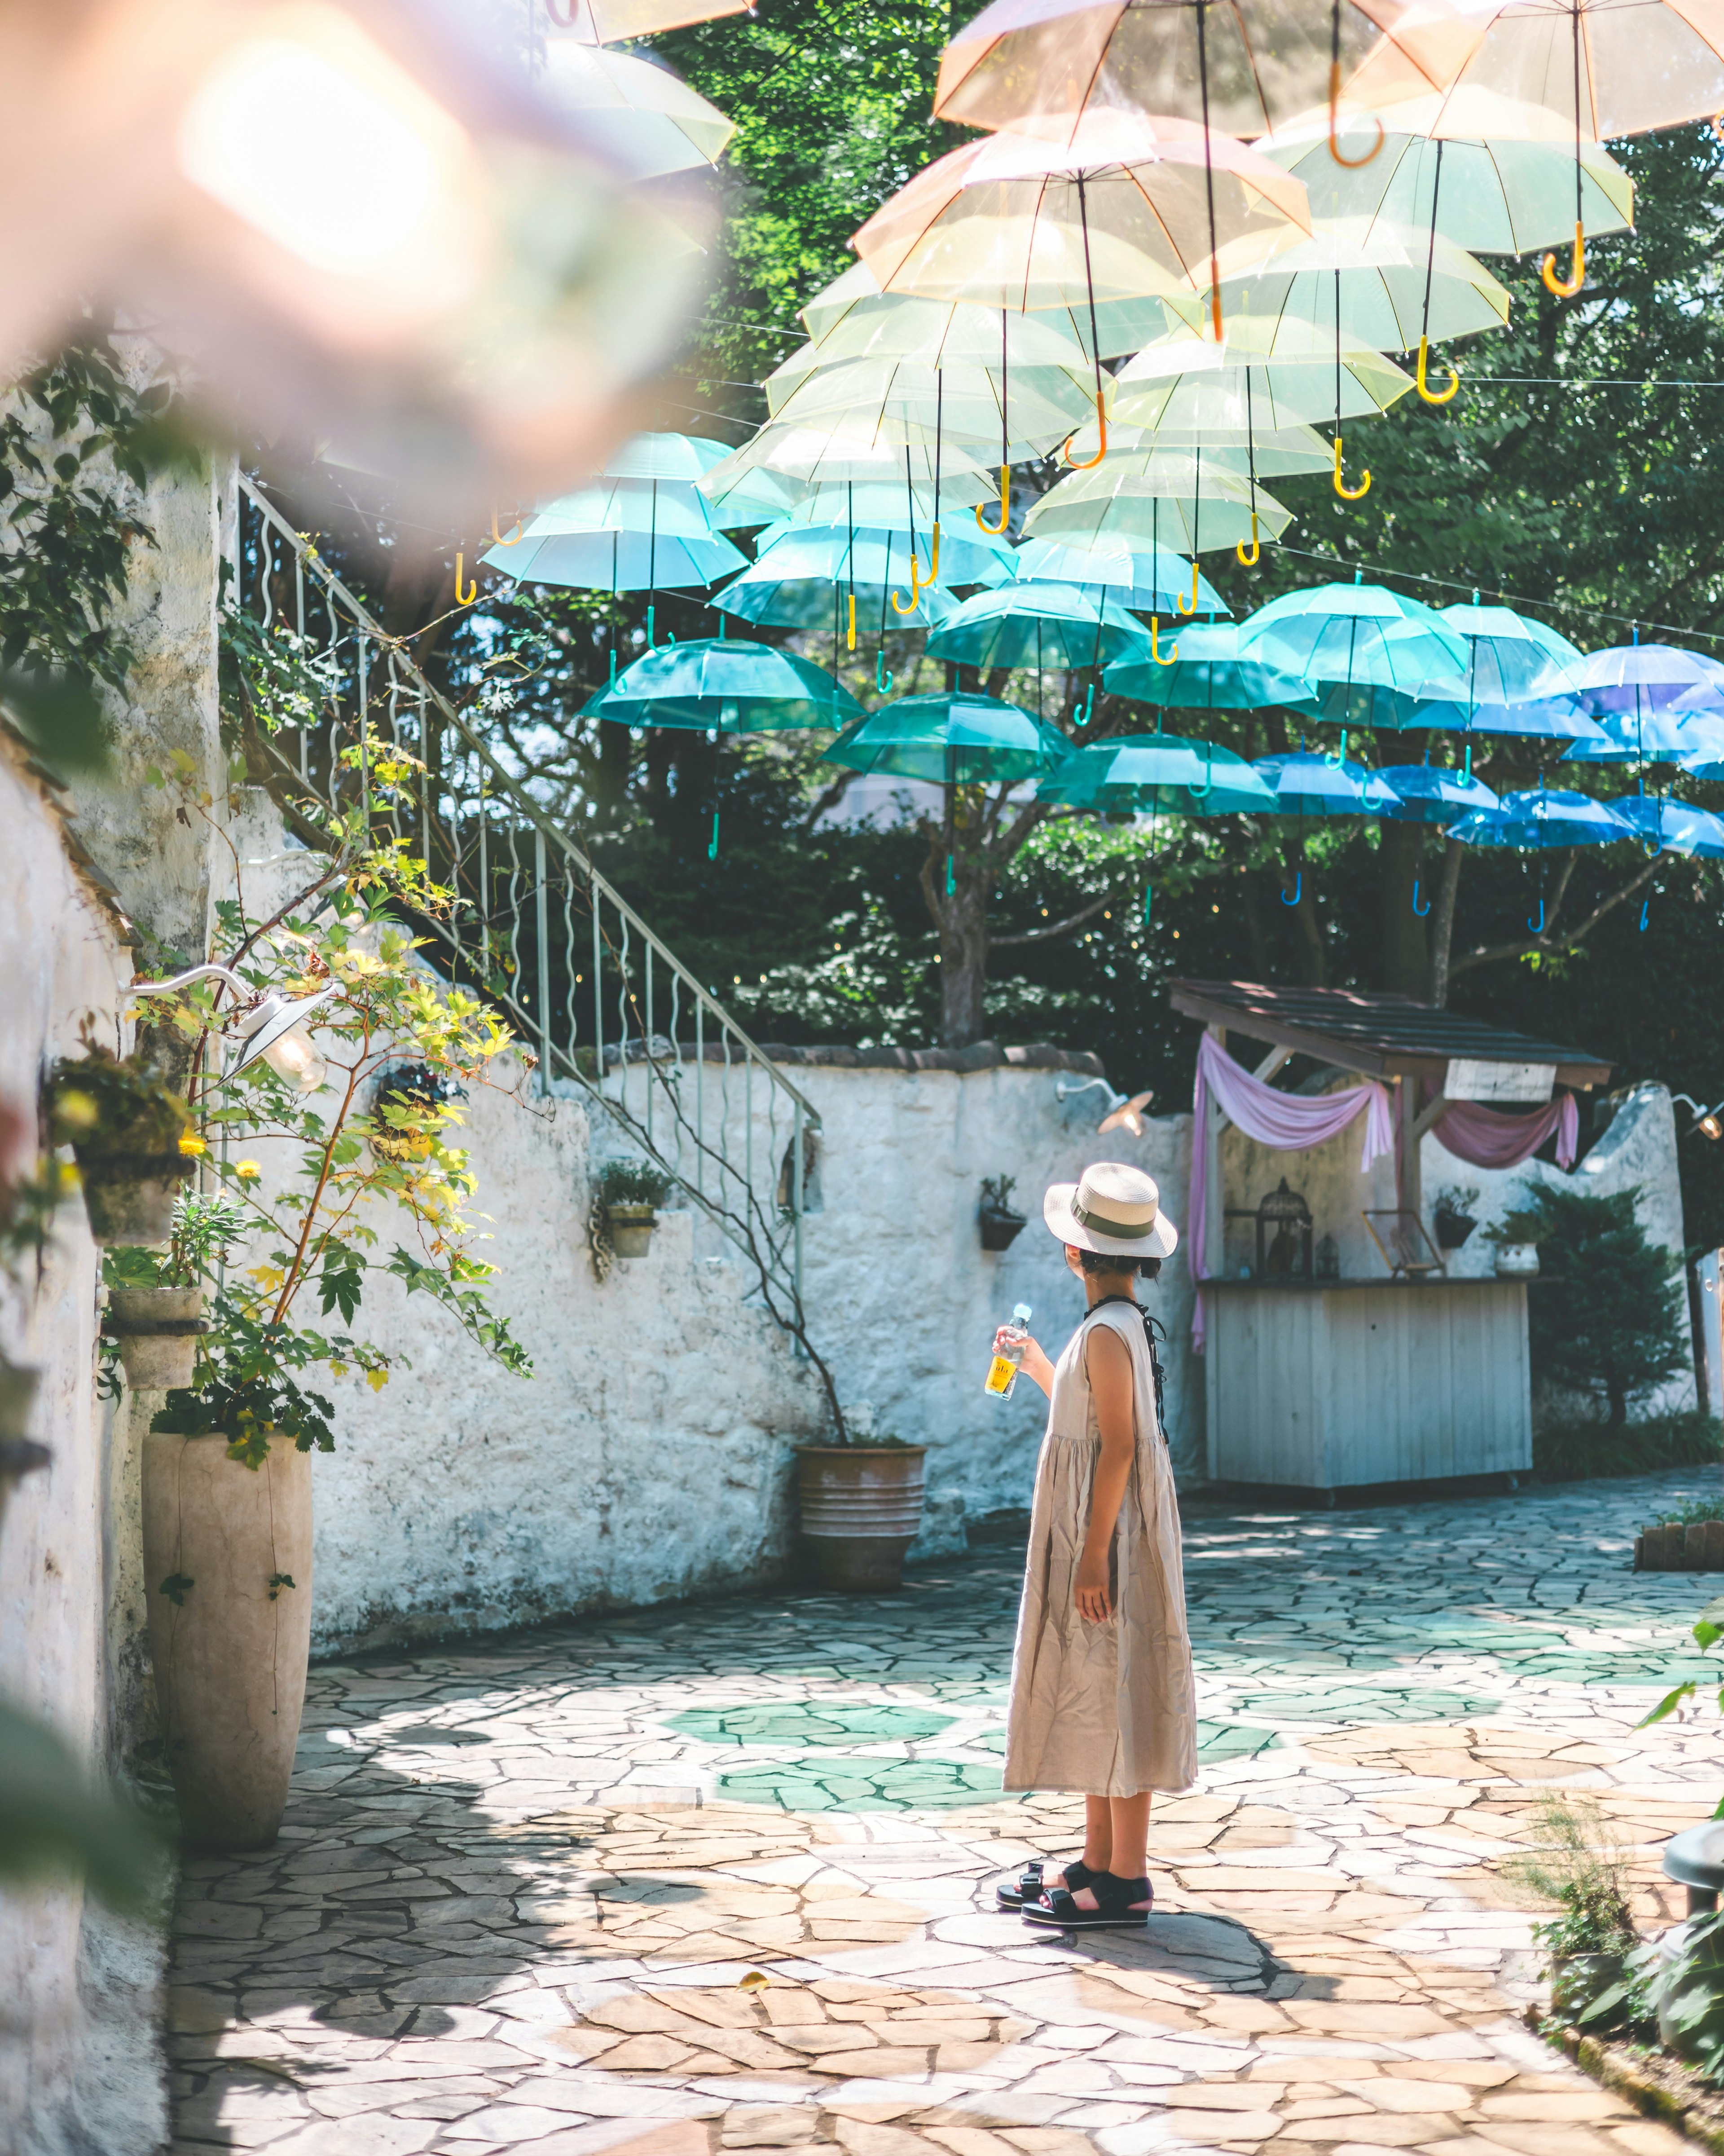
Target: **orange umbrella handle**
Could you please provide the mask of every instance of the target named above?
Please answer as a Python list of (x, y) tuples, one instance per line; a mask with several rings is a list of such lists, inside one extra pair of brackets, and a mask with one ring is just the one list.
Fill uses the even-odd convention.
[(1343, 499), (1352, 501), (1360, 499), (1369, 491), (1372, 481), (1370, 470), (1364, 471), (1361, 482), (1357, 487), (1350, 488), (1344, 484), (1342, 475), (1342, 439), (1338, 434), (1335, 438), (1333, 482), (1335, 491)]
[(977, 505), (974, 511), (976, 521), (981, 530), (993, 536), (1003, 536), (1007, 530), (1009, 521), (1009, 501), (1010, 467), (1003, 464), (999, 467), (1000, 486), (999, 521), (996, 523), (989, 523), (983, 516), (982, 505)]
[(1174, 665), (1178, 660), (1178, 649), (1177, 640), (1171, 644), (1167, 654), (1163, 654), (1159, 648), (1158, 617), (1152, 615), (1151, 619), (1152, 656), (1156, 664), (1165, 666)]
[(1450, 364), (1450, 382), (1447, 389), (1440, 393), (1432, 392), (1428, 384), (1429, 339), (1422, 335), (1419, 344), (1417, 366), (1416, 385), (1420, 398), (1428, 403), (1434, 405), (1446, 404), (1457, 394), (1460, 385), (1459, 372)]
[(1336, 163), (1350, 169), (1358, 168), (1371, 162), (1382, 150), (1386, 134), (1381, 117), (1371, 115), (1377, 129), (1377, 141), (1363, 156), (1356, 159), (1344, 156), (1339, 147), (1337, 136), (1338, 105), (1342, 71), (1339, 61), (1331, 63), (1330, 75), (1328, 146), (1331, 158)]
[(1583, 226), (1577, 220), (1571, 275), (1565, 282), (1555, 275), (1556, 259), (1554, 253), (1546, 254), (1542, 268), (1542, 283), (1554, 296), (1573, 296), (1582, 290), (1585, 276), (1585, 254)]
[(1107, 446), (1107, 421), (1102, 393), (1098, 391), (1095, 398), (1100, 438), (1100, 446), (1095, 456), (1081, 463), (1075, 462), (1070, 456), (1070, 447), (1075, 434), (1068, 437), (1061, 453), (1063, 459), (1074, 471), (1095, 468), (1106, 456)]
[(1251, 514), (1252, 533), (1249, 553), (1244, 542), (1238, 542), (1235, 551), (1238, 560), (1244, 566), (1255, 566), (1260, 557), (1260, 546), (1259, 537), (1259, 521), (1257, 514), (1254, 510)]

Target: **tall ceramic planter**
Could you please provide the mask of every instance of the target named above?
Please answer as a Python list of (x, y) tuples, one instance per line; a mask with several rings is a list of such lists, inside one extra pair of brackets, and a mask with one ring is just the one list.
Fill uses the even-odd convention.
[(227, 1437), (151, 1432), (146, 1439), (143, 1484), (143, 1537), (151, 1645), (167, 1753), (187, 1845), (203, 1851), (229, 1851), (268, 1847), (276, 1838), (285, 1804), (305, 1695), (312, 1604), (311, 1459), (286, 1442), (274, 1445), (263, 1467), (254, 1471), (227, 1458)]
[(817, 1553), (824, 1583), (842, 1593), (889, 1592), (900, 1586), (905, 1554), (920, 1529), (924, 1501), (926, 1446), (873, 1446), (854, 1444), (845, 1446), (805, 1446), (797, 1451), (801, 1527)]
[(196, 1287), (184, 1288), (110, 1289), (105, 1331), (116, 1339), (127, 1382), (136, 1389), (188, 1389), (193, 1382), (198, 1338), (210, 1329), (203, 1313), (203, 1291)]
[(103, 1153), (74, 1146), (92, 1239), (100, 1245), (156, 1245), (167, 1242), (172, 1234), (174, 1204), (182, 1184), (195, 1172), (195, 1162), (177, 1152)]

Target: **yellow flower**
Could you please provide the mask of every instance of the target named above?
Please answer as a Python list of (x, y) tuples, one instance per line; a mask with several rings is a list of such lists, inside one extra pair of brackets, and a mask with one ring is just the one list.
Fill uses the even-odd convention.
[(188, 1129), (182, 1132), (178, 1141), (178, 1150), (182, 1155), (192, 1158), (202, 1157), (207, 1151), (206, 1142), (196, 1132)]
[(251, 1159), (242, 1159), (235, 1164), (234, 1172), (239, 1179), (246, 1183), (254, 1182), (260, 1178), (261, 1169), (259, 1163)]
[(55, 1104), (59, 1117), (63, 1125), (69, 1130), (82, 1132), (94, 1128), (100, 1117), (100, 1108), (96, 1101), (89, 1094), (75, 1090), (68, 1090), (59, 1092)]

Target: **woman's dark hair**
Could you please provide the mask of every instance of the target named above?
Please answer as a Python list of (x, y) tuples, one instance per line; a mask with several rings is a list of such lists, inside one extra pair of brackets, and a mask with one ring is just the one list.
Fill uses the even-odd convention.
[(1162, 1261), (1159, 1255), (1138, 1259), (1080, 1249), (1080, 1255), (1082, 1269), (1085, 1273), (1094, 1275), (1115, 1274), (1129, 1276), (1134, 1274), (1152, 1281), (1158, 1277)]

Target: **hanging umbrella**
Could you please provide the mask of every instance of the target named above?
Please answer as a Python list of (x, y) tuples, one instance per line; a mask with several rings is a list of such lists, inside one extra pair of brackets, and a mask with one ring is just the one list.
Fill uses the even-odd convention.
[(1240, 655), (1264, 660), (1313, 684), (1323, 716), (1345, 726), (1367, 725), (1395, 729), (1433, 722), (1419, 716), (1419, 706), (1438, 697), (1464, 700), (1468, 650), (1465, 640), (1432, 609), (1383, 587), (1364, 584), (1362, 575), (1352, 584), (1332, 583), (1290, 593), (1264, 606), (1239, 626)]
[[(1516, 254), (1568, 241), (1575, 213), (1573, 141), (1552, 123), (1551, 141), (1509, 139), (1499, 112), (1489, 136), (1434, 139), (1429, 128), (1439, 115), (1439, 100), (1429, 93), (1389, 109), (1348, 118), (1340, 131), (1344, 162), (1331, 155), (1327, 107), (1306, 113), (1255, 146), (1306, 182), (1314, 219), (1363, 218), (1434, 231), (1443, 239), (1473, 253)], [(1583, 148), (1583, 217), (1587, 237), (1623, 230), (1634, 223), (1634, 182), (1599, 143), (1585, 142)], [(1510, 126), (1526, 125), (1522, 110), (1509, 116)]]
[(702, 588), (747, 564), (747, 557), (717, 532), (699, 536), (613, 528), (547, 534), (488, 549), (482, 559), (511, 579), (605, 592)]
[(1011, 582), (1017, 572), (1013, 549), (1005, 539), (957, 524), (942, 535), (936, 575), (928, 576), (922, 567), (930, 558), (931, 536), (928, 529), (911, 530), (901, 519), (896, 527), (834, 526), (811, 527), (789, 522), (767, 526), (757, 536), (755, 569), (772, 572), (784, 578), (821, 576), (847, 587), (896, 583), (909, 593), (913, 557), (918, 563), (917, 589), (932, 583), (995, 586)]
[(1316, 703), (1309, 682), (1274, 666), (1239, 656), (1239, 627), (1229, 623), (1202, 626), (1187, 624), (1149, 661), (1132, 658), (1113, 663), (1103, 675), (1103, 686), (1111, 692), (1172, 708), (1208, 710), (1249, 710), (1277, 706), (1304, 712), (1315, 711)]
[(907, 482), (917, 490), (931, 490), (936, 472), (942, 495), (960, 504), (983, 502), (994, 491), (997, 479), (977, 461), (973, 448), (921, 441), (908, 444), (885, 439), (875, 429), (848, 429), (835, 420), (817, 427), (766, 425), (747, 444), (731, 453), (706, 475), (702, 490), (717, 499), (735, 478), (762, 469), (813, 485), (877, 480), (903, 488)]
[(949, 785), (1039, 778), (1060, 762), (1070, 745), (1058, 730), (1015, 705), (977, 693), (945, 691), (895, 699), (851, 724), (825, 753), (826, 759), (865, 773), (885, 773)]
[(965, 600), (927, 641), (927, 656), (983, 669), (1034, 667), (1074, 670), (1101, 665), (1121, 655), (1149, 651), (1149, 636), (1128, 612), (1098, 593), (1062, 583), (1029, 583), (1021, 579), (1001, 590), (983, 592)]
[(1499, 805), (1497, 794), (1467, 773), (1425, 764), (1381, 767), (1377, 774), (1395, 797), (1394, 805), (1383, 804), (1378, 812), (1390, 819), (1445, 825), (1470, 813), (1494, 813)]
[(1611, 807), (1582, 793), (1540, 788), (1502, 795), (1496, 810), (1470, 814), (1449, 828), (1448, 836), (1465, 844), (1485, 847), (1533, 850), (1609, 843), (1636, 835), (1632, 826)]
[(542, 506), (526, 523), (518, 538), (499, 542), (500, 557), (512, 555), (517, 545), (570, 534), (608, 532), (612, 530), (690, 538), (709, 537), (718, 530), (711, 506), (692, 483), (626, 479), (605, 479)]
[[(1291, 319), (1231, 318), (1221, 343), (1176, 331), (1142, 350), (1115, 375), (1111, 424), (1193, 433), (1201, 440), (1213, 427), (1249, 434), (1257, 427), (1273, 432), (1315, 419), (1331, 419), (1336, 411), (1337, 353), (1332, 331), (1324, 334)], [(1414, 387), (1413, 378), (1371, 346), (1343, 338), (1339, 356), (1339, 405), (1343, 418), (1383, 411)]]
[(1128, 536), (1157, 542), (1163, 535), (1171, 545), (1194, 553), (1255, 539), (1259, 523), (1277, 538), (1293, 520), (1290, 511), (1239, 472), (1213, 466), (1201, 449), (1106, 457), (1095, 470), (1075, 471), (1044, 493), (1024, 520), (1024, 532), (1070, 545), (1116, 544)]
[(820, 426), (838, 417), (849, 427), (867, 421), (908, 439), (927, 437), (1000, 450), (1003, 463), (1024, 461), (1056, 449), (1095, 408), (1094, 388), (1085, 375), (1047, 367), (1006, 372), (970, 360), (943, 367), (890, 358), (858, 358), (805, 367), (797, 355), (798, 372), (770, 376), (765, 386), (772, 418), (778, 424)]
[[(998, 352), (1003, 314), (1008, 326), (1007, 365), (1011, 367), (1050, 356), (1049, 332), (1062, 352), (1075, 345), (1086, 363), (1094, 358), (1087, 299), (1024, 311), (925, 298), (906, 292), (884, 293), (868, 264), (859, 261), (803, 306), (800, 315), (813, 341), (829, 357), (852, 356), (888, 348), (910, 357), (927, 357), (927, 347), (954, 333)], [(1109, 300), (1097, 295), (1095, 334), (1104, 359), (1134, 351), (1183, 318), (1189, 297)]]
[(726, 473), (715, 481), (709, 478), (700, 482), (700, 490), (709, 503), (709, 512), (716, 529), (739, 529), (777, 521), (795, 511), (808, 492), (802, 482), (760, 466), (751, 470)]
[(1598, 737), (1578, 739), (1564, 754), (1564, 761), (1609, 764), (1681, 762), (1688, 759), (1724, 757), (1724, 711), (1716, 706), (1684, 712), (1673, 704), (1641, 713), (1607, 711), (1598, 723)]
[(551, 28), (547, 43), (562, 43), (557, 33), (572, 33), (575, 38), (593, 43), (626, 42), (683, 26), (748, 11), (750, 0), (545, 0)]
[(1470, 605), (1451, 604), (1439, 610), (1441, 619), (1464, 638), (1468, 648), (1465, 697), (1429, 705), (1424, 723), (1475, 733), (1577, 740), (1604, 738), (1601, 729), (1585, 714), (1579, 700), (1579, 678), (1585, 655), (1567, 639), (1547, 625), (1506, 607), (1479, 605), (1476, 593)]
[(922, 630), (936, 627), (957, 611), (959, 602), (942, 588), (921, 585), (914, 593), (914, 603), (902, 613), (890, 605), (893, 592), (907, 599), (913, 596), (907, 567), (897, 581), (857, 579), (818, 572), (788, 575), (786, 558), (750, 566), (714, 595), (711, 603), (721, 611), (750, 624), (849, 635), (849, 598), (855, 597), (859, 631), (883, 637), (888, 630)]
[(1023, 126), (1053, 134), (1074, 116), (1110, 107), (1182, 115), (1233, 135), (1255, 137), (1333, 93), (1337, 70), (1351, 69), (1394, 26), (1402, 9), (1375, 1), (1363, 9), (1342, 0), (1301, 13), (1267, 0), (1237, 0), (1224, 7), (1184, 0), (993, 0), (949, 41), (942, 55), (933, 110), (938, 117), (991, 130)]
[(558, 110), (579, 116), (580, 135), (632, 180), (638, 181), (718, 163), (736, 125), (655, 58), (612, 51), (575, 38), (554, 36), (546, 40), (544, 65), (536, 85)]
[[(1169, 453), (1189, 454), (1201, 448), (1204, 468), (1264, 478), (1328, 471), (1332, 465), (1332, 445), (1308, 425), (1298, 424), (1275, 431), (1205, 427), (1186, 429), (1117, 424), (1109, 420), (1108, 458), (1111, 465), (1131, 458)], [(1095, 424), (1087, 422), (1071, 439), (1070, 452), (1075, 465), (1083, 462), (1099, 445)]]
[(1719, 679), (1713, 663), (1686, 649), (1637, 640), (1629, 645), (1612, 647), (1588, 654), (1580, 670), (1578, 686), (1587, 709), (1593, 714), (1647, 712), (1662, 707), (1695, 690), (1716, 694)]
[(598, 475), (600, 478), (695, 482), (725, 461), (731, 453), (728, 444), (710, 439), (673, 432), (647, 432), (631, 436), (610, 454)]
[(744, 732), (845, 726), (864, 716), (854, 696), (829, 673), (796, 654), (754, 642), (722, 638), (671, 644), (637, 660), (588, 701), (582, 715), (629, 724)]
[[(927, 531), (936, 517), (932, 491), (919, 485), (906, 491), (902, 473), (901, 468), (895, 483), (884, 480), (824, 484), (809, 488), (773, 522), (785, 526), (813, 529), (846, 529), (850, 526), (899, 528), (910, 518), (918, 533)], [(988, 532), (986, 537), (1009, 552), (1009, 542), (1003, 535)], [(968, 510), (964, 508), (962, 521), (969, 523)]]
[(1321, 753), (1301, 752), (1260, 758), (1252, 767), (1270, 788), (1280, 814), (1308, 818), (1379, 815), (1393, 808), (1397, 797), (1377, 772), (1352, 762), (1332, 760)]
[(1029, 539), (1015, 551), (1016, 573), (1020, 581), (1070, 583), (1100, 592), (1124, 608), (1157, 614), (1173, 613), (1191, 593), (1196, 578), (1194, 614), (1228, 614), (1231, 610), (1213, 586), (1197, 571), (1196, 564), (1166, 549), (1135, 549), (1126, 544), (1101, 548), (1077, 548), (1048, 540)]
[(1074, 749), (1037, 788), (1038, 798), (1097, 810), (1210, 815), (1244, 811), (1275, 812), (1276, 800), (1271, 789), (1250, 764), (1219, 744), (1157, 733), (1151, 735), (1117, 737)]
[(1724, 859), (1724, 821), (1700, 808), (1663, 796), (1637, 793), (1611, 800), (1606, 805), (1631, 826), (1645, 844), (1655, 839), (1662, 850), (1687, 857)]
[(1383, 352), (1412, 350), (1425, 334), (1435, 341), (1498, 329), (1508, 320), (1509, 293), (1473, 256), (1428, 229), (1417, 231), (1379, 219), (1347, 218), (1323, 221), (1310, 237), (1277, 249), (1260, 268), (1252, 264), (1224, 280), (1222, 289), (1228, 321), (1291, 319), (1326, 339), (1331, 352), (1337, 326), (1342, 337)]

